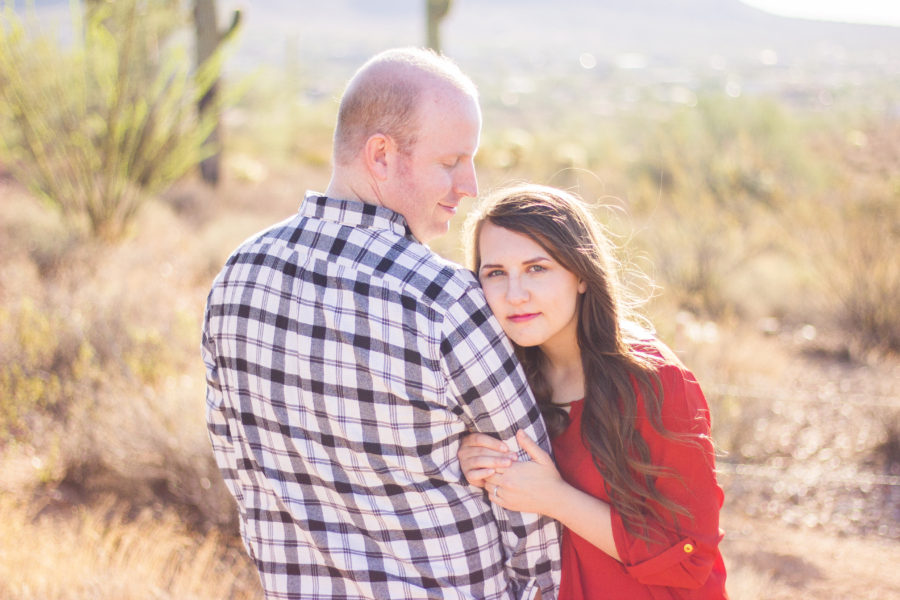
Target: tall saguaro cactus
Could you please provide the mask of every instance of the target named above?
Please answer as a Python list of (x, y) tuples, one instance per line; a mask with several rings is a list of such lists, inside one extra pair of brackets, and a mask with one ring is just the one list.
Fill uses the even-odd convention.
[[(197, 65), (202, 65), (211, 59), (220, 46), (236, 32), (239, 26), (241, 18), (241, 11), (235, 11), (230, 25), (226, 30), (220, 31), (218, 24), (215, 0), (195, 0), (194, 7), (194, 17), (196, 32)], [(220, 175), (221, 150), (220, 148), (221, 136), (219, 119), (217, 114), (214, 128), (207, 141), (215, 148), (214, 153), (200, 163), (201, 176), (205, 182), (215, 186), (218, 182)], [(198, 102), (198, 111), (202, 119), (209, 112), (218, 110), (217, 101), (219, 82), (218, 73), (215, 80)]]
[(441, 21), (446, 17), (452, 5), (452, 0), (426, 0), (426, 15), (427, 23), (426, 27), (427, 37), (427, 46), (437, 52), (441, 52), (440, 25)]

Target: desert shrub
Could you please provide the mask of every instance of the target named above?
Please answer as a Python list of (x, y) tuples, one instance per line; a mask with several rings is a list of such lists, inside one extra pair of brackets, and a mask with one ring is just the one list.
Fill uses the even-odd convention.
[(83, 39), (68, 47), (17, 15), (11, 2), (3, 1), (0, 21), (0, 152), (15, 175), (33, 191), (79, 226), (86, 224), (93, 235), (112, 239), (121, 235), (143, 202), (196, 165), (208, 151), (203, 145), (213, 127), (212, 119), (197, 121), (194, 108), (199, 97), (209, 88), (218, 69), (219, 55), (192, 74), (186, 46), (174, 42), (181, 19), (177, 4), (132, 0), (95, 4), (83, 27), (78, 16), (73, 16), (72, 30), (85, 33)]
[[(196, 259), (199, 248), (209, 252), (209, 240), (188, 236), (190, 225), (182, 223), (162, 202), (144, 208), (135, 236), (117, 245), (82, 243), (70, 250), (52, 247), (51, 239), (59, 224), (28, 199), (14, 194), (0, 208), (0, 248), (8, 249), (0, 275), (0, 459), (7, 460), (14, 447), (40, 464), (14, 486), (21, 494), (57, 497), (60, 488), (87, 505), (113, 495), (136, 511), (164, 505), (178, 511), (184, 523), (197, 531), (220, 530), (234, 535), (237, 530), (235, 505), (223, 484), (211, 453), (203, 419), (203, 378), (198, 349), (199, 322), (210, 275), (198, 286), (195, 270), (205, 268), (205, 261)], [(50, 270), (44, 267), (45, 254), (59, 264)], [(38, 254), (28, 243), (31, 239), (41, 240)]]
[(32, 298), (23, 298), (17, 304), (0, 308), (0, 400), (0, 437), (28, 437), (27, 419), (36, 413), (58, 416), (66, 414), (70, 399), (90, 388), (99, 376), (92, 346), (78, 333), (77, 326), (56, 312), (43, 310)]
[(233, 500), (224, 485), (212, 455), (199, 406), (204, 393), (198, 379), (173, 378), (153, 389), (149, 387), (129, 390), (120, 384), (100, 390), (90, 407), (83, 404), (71, 414), (66, 425), (66, 435), (59, 440), (59, 452), (54, 465), (49, 465), (56, 475), (50, 483), (72, 489), (85, 503), (96, 503), (106, 495), (117, 497), (134, 511), (164, 505), (178, 511), (182, 523), (196, 531), (218, 530), (237, 534), (237, 514)]
[(900, 296), (900, 232), (900, 190), (890, 190), (878, 185), (882, 189), (862, 190), (852, 195), (839, 194), (807, 208), (809, 212), (802, 238), (806, 247), (805, 255), (817, 277), (815, 282), (821, 291), (820, 306), (862, 351), (868, 349), (900, 351), (900, 306), (897, 301)]
[(627, 216), (612, 225), (645, 257), (665, 295), (685, 310), (719, 319), (730, 315), (756, 317), (771, 311), (788, 312), (787, 297), (799, 297), (803, 272), (785, 239), (784, 206), (801, 199), (814, 196), (823, 188), (827, 169), (807, 138), (820, 124), (808, 115), (797, 115), (775, 100), (702, 95), (695, 106), (662, 106), (646, 100), (616, 114), (614, 118), (570, 115), (527, 129), (520, 127), (486, 131), (478, 157), (482, 181), (534, 180), (575, 190), (593, 204), (619, 206)]
[(778, 225), (782, 203), (816, 185), (819, 177), (814, 157), (803, 142), (803, 124), (772, 102), (709, 97), (701, 99), (696, 107), (679, 110), (654, 127), (636, 128), (635, 159), (631, 164), (629, 177), (634, 181), (628, 205), (640, 231), (640, 241), (647, 249), (660, 283), (686, 310), (718, 318), (747, 310), (740, 296), (734, 292), (736, 282), (757, 263), (783, 252)]
[(849, 351), (854, 354), (900, 350), (900, 309), (896, 300), (900, 295), (900, 263), (896, 258), (900, 253), (900, 178), (895, 170), (900, 155), (900, 121), (883, 115), (854, 115), (850, 114), (824, 126), (815, 138), (817, 153), (829, 169), (826, 185), (816, 193), (799, 198), (783, 207), (784, 221), (792, 226), (782, 228), (797, 262), (809, 272), (808, 287), (816, 293), (807, 307), (808, 312), (841, 333)]
[[(105, 269), (100, 258), (103, 248), (80, 247), (78, 252), (63, 257), (59, 272), (43, 280), (44, 290), (30, 289), (21, 294), (18, 286), (28, 286), (27, 278), (7, 281), (0, 279), (0, 289), (20, 292), (0, 306), (0, 437), (28, 439), (32, 431), (31, 419), (39, 418), (65, 425), (74, 410), (95, 410), (100, 390), (119, 381), (135, 388), (152, 387), (174, 374), (183, 357), (168, 346), (178, 332), (196, 331), (196, 325), (181, 312), (173, 311), (167, 320), (139, 312), (140, 299), (127, 291), (85, 285), (84, 280), (88, 272)], [(27, 253), (10, 264), (21, 268), (31, 253)], [(41, 265), (34, 265), (34, 271), (41, 273)]]

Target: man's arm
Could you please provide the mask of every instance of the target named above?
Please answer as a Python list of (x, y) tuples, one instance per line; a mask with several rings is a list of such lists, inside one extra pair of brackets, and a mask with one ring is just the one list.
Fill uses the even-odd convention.
[[(452, 395), (468, 419), (472, 430), (488, 434), (505, 441), (512, 451), (518, 453), (518, 460), (527, 461), (529, 456), (516, 444), (515, 433), (521, 430), (537, 441), (545, 450), (549, 451), (549, 438), (541, 416), (510, 343), (487, 306), (480, 288), (476, 287), (449, 310), (444, 322), (441, 358)], [(506, 556), (505, 567), (509, 576), (526, 598), (530, 597), (534, 581), (548, 600), (556, 597), (559, 573), (558, 524), (551, 519), (536, 514), (512, 512), (492, 504), (491, 509), (499, 529)]]
[(214, 456), (226, 486), (235, 498), (241, 510), (242, 494), (238, 484), (238, 468), (234, 454), (232, 432), (225, 412), (223, 384), (218, 363), (218, 352), (216, 346), (214, 331), (220, 324), (221, 316), (213, 316), (215, 300), (217, 290), (213, 289), (208, 298), (204, 316), (201, 343), (201, 356), (204, 363), (206, 375), (206, 416), (207, 430)]

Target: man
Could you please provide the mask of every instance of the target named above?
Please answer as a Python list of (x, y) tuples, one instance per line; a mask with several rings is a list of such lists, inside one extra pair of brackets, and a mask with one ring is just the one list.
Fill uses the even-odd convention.
[(334, 140), (334, 173), (325, 194), (309, 193), (295, 216), (246, 241), (229, 259), (209, 295), (203, 335), (203, 355), (208, 377), (207, 419), (215, 457), (238, 506), (244, 544), (257, 566), (267, 598), (423, 599), (428, 598), (555, 598), (559, 564), (556, 524), (535, 515), (504, 512), (462, 478), (456, 455), (462, 434), (480, 430), (510, 441), (521, 428), (547, 445), (547, 436), (523, 374), (473, 275), (433, 253), (424, 243), (444, 233), (462, 198), (478, 194), (473, 161), (482, 125), (475, 87), (451, 61), (425, 50), (401, 49), (378, 54), (355, 74), (342, 98)]

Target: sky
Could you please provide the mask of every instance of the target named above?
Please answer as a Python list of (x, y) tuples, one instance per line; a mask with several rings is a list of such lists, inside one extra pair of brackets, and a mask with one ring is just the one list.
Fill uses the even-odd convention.
[[(900, 26), (900, 0), (739, 0), (744, 3), (780, 15), (806, 18)], [(33, 0), (36, 5), (55, 5), (66, 6), (69, 4), (63, 0)], [(219, 2), (221, 9), (229, 5), (243, 3), (227, 0)], [(17, 2), (21, 6), (28, 2)]]
[(746, 4), (777, 14), (787, 16), (862, 23), (867, 23), (900, 26), (900, 0), (740, 0)]

